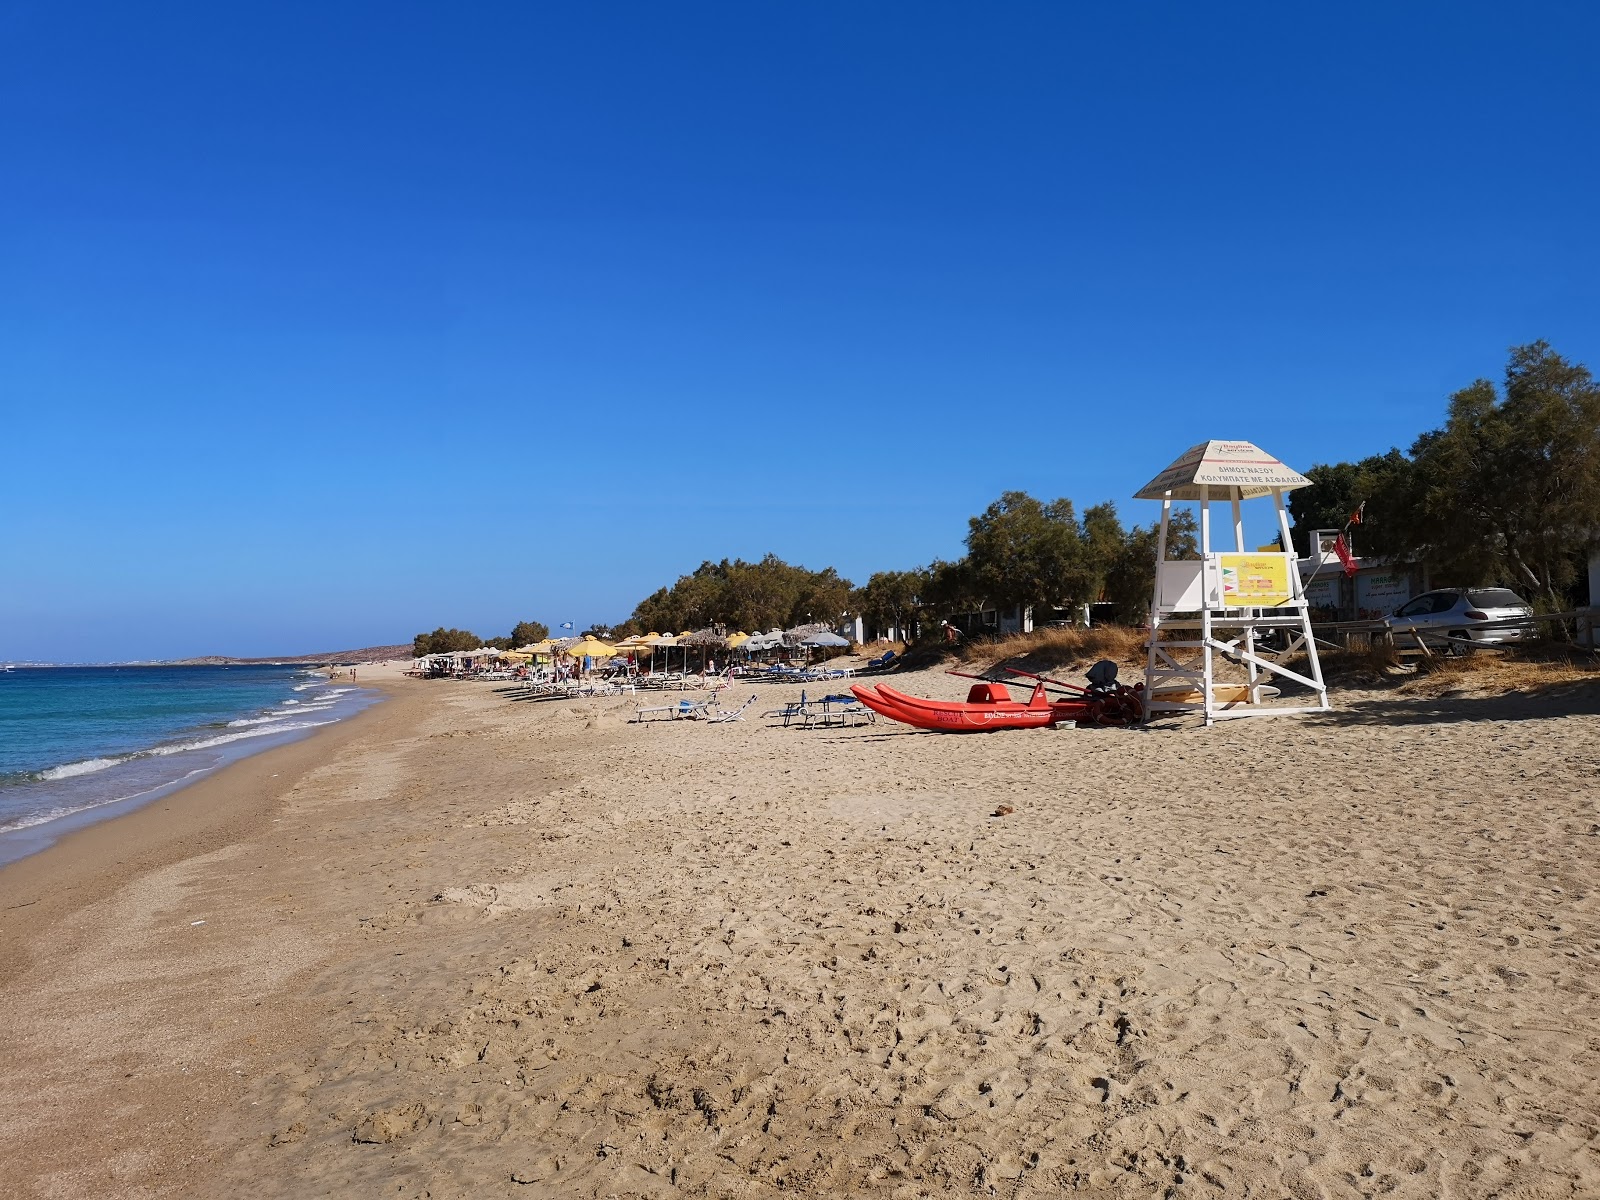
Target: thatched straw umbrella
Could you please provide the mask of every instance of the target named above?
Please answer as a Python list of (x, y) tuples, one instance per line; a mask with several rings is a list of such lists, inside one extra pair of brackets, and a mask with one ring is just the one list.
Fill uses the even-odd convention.
[(685, 647), (696, 647), (701, 650), (702, 666), (703, 672), (710, 648), (725, 648), (727, 643), (726, 635), (713, 627), (707, 627), (680, 637), (679, 644)]

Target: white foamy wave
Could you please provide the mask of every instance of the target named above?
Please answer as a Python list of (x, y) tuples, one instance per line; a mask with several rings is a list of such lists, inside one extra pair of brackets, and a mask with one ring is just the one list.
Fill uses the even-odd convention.
[(321, 686), (322, 680), (314, 680), (312, 681), (296, 685), (290, 690), (298, 692)]
[(299, 705), (301, 701), (293, 699), (287, 699), (281, 702), (284, 705)]
[(194, 741), (153, 748), (146, 754), (163, 756), (216, 747), (249, 738), (276, 734), (282, 732), (319, 727), (334, 722), (330, 721), (299, 721), (295, 722), (276, 722), (271, 725), (239, 730), (235, 733), (220, 735)]
[(97, 808), (130, 800), (164, 789), (174, 789), (191, 779), (214, 769), (209, 766), (188, 771), (179, 778), (142, 791), (110, 797), (93, 803), (76, 806), (62, 806), (23, 815), (0, 821), (0, 832), (7, 833), (43, 824)]
[(66, 764), (41, 771), (37, 776), (42, 780), (54, 781), (97, 772), (127, 761), (126, 757), (114, 757), (110, 758), (97, 758)]
[(274, 719), (280, 719), (292, 717), (298, 717), (308, 713), (326, 711), (335, 707), (332, 703), (316, 703), (285, 710), (270, 710), (266, 715)]
[(276, 713), (257, 717), (237, 719), (227, 723), (228, 728), (239, 728), (272, 723), (284, 720), (291, 714), (283, 713)]

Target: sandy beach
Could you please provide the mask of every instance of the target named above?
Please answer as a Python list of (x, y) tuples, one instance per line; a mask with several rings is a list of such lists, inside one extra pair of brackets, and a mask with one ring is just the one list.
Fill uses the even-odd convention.
[[(1590, 685), (1534, 696), (1420, 698), (1342, 691), (1330, 716), (1155, 727), (946, 736), (891, 725), (806, 731), (767, 723), (627, 725), (634, 697), (551, 703), (513, 701), (490, 685), (389, 678), (387, 703), (0, 870), (0, 1137), (7, 1195), (28, 1196), (943, 1196), (1571, 1196), (1600, 1193), (1600, 899), (1600, 694)], [(956, 698), (966, 683), (932, 671), (897, 678), (902, 690)], [(763, 687), (758, 713), (800, 690)]]

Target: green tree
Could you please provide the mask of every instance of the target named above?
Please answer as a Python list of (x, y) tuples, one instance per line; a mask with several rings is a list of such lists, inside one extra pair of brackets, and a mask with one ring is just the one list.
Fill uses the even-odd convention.
[(1124, 530), (1113, 502), (1107, 501), (1086, 510), (1083, 516), (1080, 539), (1087, 598), (1091, 603), (1104, 599), (1108, 579), (1125, 550), (1129, 535)]
[(932, 576), (928, 569), (920, 567), (904, 571), (887, 571), (875, 573), (853, 599), (854, 607), (870, 622), (879, 626), (895, 626), (908, 638), (917, 620)]
[(659, 589), (637, 605), (631, 622), (644, 630), (677, 631), (715, 625), (752, 631), (775, 627), (788, 627), (806, 621), (824, 621), (831, 625), (850, 609), (853, 586), (830, 567), (817, 572), (787, 563), (770, 553), (754, 564), (741, 560), (705, 561), (692, 574), (681, 576), (672, 586)]
[(1071, 501), (1062, 498), (1046, 505), (1025, 492), (1007, 491), (980, 515), (970, 518), (967, 543), (969, 568), (975, 589), (989, 606), (1042, 605), (1068, 607), (1087, 602), (1093, 580), (1084, 555), (1081, 535)]
[(413, 657), (421, 657), (430, 654), (476, 649), (485, 644), (477, 635), (467, 631), (453, 628), (447, 629), (441, 626), (431, 633), (420, 633), (415, 636), (413, 643)]
[(1404, 558), (1409, 550), (1409, 516), (1414, 475), (1412, 462), (1396, 448), (1384, 454), (1371, 456), (1358, 462), (1314, 466), (1305, 473), (1313, 484), (1290, 492), (1286, 501), (1293, 523), (1291, 531), (1296, 552), (1302, 556), (1308, 555), (1310, 535), (1318, 529), (1342, 529), (1360, 504), (1366, 504), (1358, 531), (1352, 531), (1351, 540), (1361, 554)]
[(1579, 550), (1594, 544), (1600, 527), (1600, 389), (1585, 366), (1569, 363), (1542, 341), (1511, 349), (1502, 398), (1491, 382), (1480, 380), (1451, 397), (1446, 427), (1423, 435), (1411, 449), (1415, 472), (1406, 541), (1431, 564), (1439, 581), (1463, 584), (1502, 582), (1528, 589), (1536, 600), (1551, 609), (1564, 608), (1562, 592), (1574, 582)]
[(921, 596), (922, 603), (918, 616), (921, 638), (926, 639), (936, 636), (938, 624), (979, 607), (982, 602), (968, 557), (951, 561), (935, 560), (927, 569), (928, 579)]
[[(1126, 624), (1137, 624), (1146, 620), (1154, 588), (1157, 544), (1159, 540), (1159, 521), (1147, 527), (1134, 527), (1128, 533), (1105, 579), (1104, 598), (1113, 605), (1116, 621)], [(1192, 560), (1198, 557), (1197, 527), (1191, 510), (1174, 508), (1169, 519), (1167, 554), (1168, 560)]]
[(519, 621), (513, 628), (508, 639), (512, 644), (509, 648), (514, 649), (527, 645), (538, 643), (549, 636), (549, 627), (540, 621)]
[(841, 577), (834, 568), (830, 567), (812, 573), (801, 568), (802, 575), (797, 581), (790, 616), (791, 624), (824, 622), (831, 626), (838, 625), (850, 611), (853, 587), (850, 581)]

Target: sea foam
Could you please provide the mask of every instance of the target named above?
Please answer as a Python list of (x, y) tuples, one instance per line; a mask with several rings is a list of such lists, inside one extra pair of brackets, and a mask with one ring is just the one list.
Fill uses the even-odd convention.
[(100, 757), (61, 765), (38, 772), (37, 779), (54, 781), (97, 772), (127, 761), (130, 756)]

